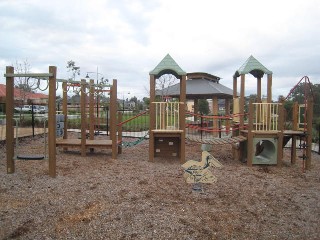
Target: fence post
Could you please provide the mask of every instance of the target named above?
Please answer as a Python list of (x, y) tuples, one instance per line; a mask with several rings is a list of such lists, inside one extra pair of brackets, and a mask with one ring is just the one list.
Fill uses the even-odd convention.
[(320, 156), (320, 124), (319, 122), (318, 129), (318, 153)]
[(201, 113), (200, 127), (201, 127), (200, 129), (201, 141), (203, 137), (203, 129), (202, 131), (203, 125), (203, 116)]
[[(218, 121), (219, 137), (220, 139), (221, 137), (221, 118), (219, 118)], [(219, 115), (218, 114), (218, 116), (219, 116)]]
[(107, 136), (109, 136), (109, 108), (110, 107), (106, 106), (106, 128)]

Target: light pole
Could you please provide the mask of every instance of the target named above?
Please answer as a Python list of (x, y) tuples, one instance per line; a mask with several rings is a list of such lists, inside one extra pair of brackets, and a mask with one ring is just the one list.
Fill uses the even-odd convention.
[[(98, 86), (99, 82), (99, 75), (103, 76), (100, 79), (100, 83), (104, 83), (108, 82), (108, 79), (104, 79), (104, 75), (100, 73), (99, 74), (98, 68), (98, 66), (96, 72), (87, 72), (87, 73), (85, 78), (90, 79), (89, 74), (93, 73), (96, 74), (96, 83)], [(97, 97), (96, 99), (97, 103), (96, 110), (97, 108), (96, 113), (96, 114), (98, 122), (99, 122), (99, 96), (97, 93)]]

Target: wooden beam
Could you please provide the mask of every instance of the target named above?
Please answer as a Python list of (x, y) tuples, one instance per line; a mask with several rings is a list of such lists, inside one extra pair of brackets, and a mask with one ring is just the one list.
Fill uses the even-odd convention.
[(261, 90), (261, 77), (258, 77), (257, 80), (257, 102), (261, 103), (262, 99)]
[[(253, 159), (254, 153), (253, 138), (254, 136), (252, 131), (253, 129), (253, 124), (254, 116), (253, 111), (254, 113), (254, 107), (252, 101), (253, 100), (250, 100), (249, 107), (249, 112), (251, 113), (249, 116), (248, 130), (247, 143), (247, 164), (248, 166), (252, 166)], [(243, 154), (242, 152), (241, 154)]]
[(153, 161), (154, 159), (154, 135), (152, 130), (156, 129), (155, 128), (155, 123), (156, 119), (155, 112), (155, 104), (152, 103), (155, 102), (155, 82), (156, 80), (154, 75), (150, 75), (150, 104), (149, 109), (150, 115), (149, 113), (150, 118), (149, 127), (149, 161)]
[(267, 77), (268, 78), (267, 81), (267, 102), (270, 103), (272, 102), (272, 74), (268, 74)]
[(186, 161), (185, 156), (185, 115), (186, 109), (185, 111), (186, 101), (186, 75), (182, 75), (184, 76), (181, 76), (180, 85), (180, 101), (181, 103), (179, 108), (180, 130), (182, 130), (180, 141), (180, 162), (183, 163)]
[(82, 157), (86, 156), (86, 131), (87, 127), (86, 124), (87, 120), (86, 111), (86, 82), (83, 78), (81, 81), (81, 93), (80, 100), (81, 118), (81, 155)]
[[(230, 115), (230, 99), (225, 99), (225, 115), (228, 116)], [(229, 134), (230, 128), (230, 120), (228, 119), (226, 119), (226, 133)]]
[(279, 110), (278, 127), (278, 144), (277, 149), (278, 147), (277, 156), (277, 165), (278, 167), (282, 166), (283, 152), (283, 143), (284, 125), (284, 101), (282, 100), (280, 105), (279, 106)]
[(68, 102), (67, 89), (67, 83), (65, 82), (62, 83), (63, 93), (63, 103), (62, 107), (64, 118), (64, 132), (63, 139), (67, 139), (68, 138), (68, 134), (67, 131), (68, 127), (67, 123), (68, 119), (67, 115), (68, 113), (67, 100)]
[[(293, 126), (292, 129), (293, 131), (297, 131), (299, 127), (298, 124), (298, 120), (299, 116), (298, 111), (299, 113), (298, 109), (299, 107), (298, 102), (294, 102), (293, 106), (292, 117), (293, 118), (292, 121)], [(295, 164), (296, 162), (296, 148), (297, 136), (293, 135), (292, 138), (291, 155), (291, 164)]]
[(313, 112), (313, 98), (311, 97), (308, 98), (307, 107), (307, 144), (307, 151), (306, 153), (307, 157), (305, 167), (306, 170), (310, 170), (311, 168), (311, 161), (312, 156), (311, 152), (312, 146), (312, 130)]
[(233, 98), (237, 98), (237, 78), (235, 75), (233, 78)]
[[(14, 132), (13, 128), (14, 104), (14, 77), (12, 77), (6, 76), (6, 146), (7, 168), (7, 173), (15, 173), (14, 153)], [(4, 75), (8, 75), (13, 74), (14, 70), (14, 68), (10, 66), (6, 66), (6, 74)]]
[(49, 66), (49, 75), (50, 73), (49, 82), (49, 98), (48, 119), (48, 138), (49, 158), (49, 175), (52, 177), (56, 177), (56, 78), (57, 68), (54, 66)]
[[(196, 99), (195, 99), (193, 100), (194, 104), (194, 113), (197, 114), (199, 110), (199, 106), (198, 101), (200, 100)], [(194, 116), (194, 120), (195, 122), (199, 119), (198, 118), (195, 114)]]
[[(217, 96), (213, 96), (212, 101), (212, 112), (214, 116), (217, 116), (218, 114), (218, 98)], [(218, 132), (216, 131), (218, 128), (218, 119), (213, 119), (213, 136), (218, 136)]]
[(240, 114), (240, 127), (243, 127), (244, 125), (244, 114), (243, 116), (244, 112), (245, 98), (245, 75), (243, 74), (241, 74), (241, 81), (240, 98), (240, 112), (239, 110)]
[(3, 76), (8, 77), (19, 77), (40, 78), (48, 78), (53, 77), (53, 74), (51, 73), (7, 73)]
[(113, 83), (110, 98), (110, 137), (112, 141), (112, 159), (116, 159), (117, 158), (118, 150), (117, 131), (117, 87), (117, 80), (115, 79), (113, 79)]

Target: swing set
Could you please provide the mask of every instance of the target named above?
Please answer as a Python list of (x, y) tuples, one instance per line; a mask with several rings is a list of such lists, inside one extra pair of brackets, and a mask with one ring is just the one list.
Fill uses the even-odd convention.
[[(38, 80), (37, 86), (40, 86), (40, 81), (44, 79), (47, 81), (46, 89), (49, 89), (49, 97), (48, 120), (48, 150), (49, 174), (52, 178), (56, 176), (56, 118), (56, 76), (57, 68), (54, 66), (49, 66), (49, 73), (14, 73), (14, 68), (11, 66), (7, 66), (5, 75), (6, 79), (6, 103), (7, 107), (6, 116), (6, 150), (7, 164), (7, 173), (15, 173), (15, 161), (17, 158), (17, 154), (15, 154), (14, 143), (14, 79), (16, 77), (23, 77), (39, 79)], [(24, 159), (38, 159), (38, 157), (24, 156)]]
[[(7, 107), (6, 116), (6, 145), (7, 173), (15, 173), (15, 160), (19, 159), (30, 160), (37, 160), (48, 159), (49, 173), (51, 177), (56, 177), (56, 147), (62, 147), (66, 149), (69, 147), (77, 147), (81, 149), (81, 155), (85, 157), (87, 149), (100, 148), (112, 149), (112, 156), (113, 160), (117, 157), (118, 149), (116, 120), (117, 104), (117, 80), (113, 80), (113, 85), (95, 85), (91, 79), (89, 84), (84, 79), (79, 82), (60, 79), (56, 79), (57, 69), (55, 66), (49, 66), (49, 73), (14, 73), (14, 67), (7, 66), (5, 75), (6, 79), (6, 103)], [(22, 155), (18, 153), (19, 142), (16, 137), (16, 148), (15, 150), (14, 125), (16, 125), (16, 131), (18, 131), (18, 124), (14, 124), (14, 77), (25, 77), (29, 79), (38, 79), (32, 86), (31, 84), (32, 89), (48, 90), (49, 94), (48, 105), (48, 117), (47, 121), (48, 133), (48, 141), (45, 140), (45, 151), (43, 155)], [(110, 92), (110, 140), (98, 140), (94, 139), (94, 96), (107, 91)], [(78, 88), (81, 95), (81, 139), (68, 139), (67, 130), (67, 93), (70, 87), (74, 88)], [(61, 81), (63, 88), (63, 110), (61, 115), (56, 115), (56, 92)], [(89, 88), (89, 129), (90, 139), (86, 139), (87, 125), (86, 102), (87, 95), (85, 91)], [(60, 131), (59, 125), (64, 125), (63, 138), (57, 140), (57, 131)], [(45, 81), (47, 86), (41, 88), (41, 81)]]

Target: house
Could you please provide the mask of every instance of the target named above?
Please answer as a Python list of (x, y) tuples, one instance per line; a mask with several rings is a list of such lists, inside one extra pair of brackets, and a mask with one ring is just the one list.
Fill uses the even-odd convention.
[[(18, 106), (26, 104), (44, 105), (48, 105), (48, 95), (46, 94), (41, 93), (27, 92), (22, 89), (16, 88), (14, 88), (14, 96), (15, 106)], [(0, 112), (5, 112), (6, 94), (6, 85), (2, 84), (0, 84)]]

